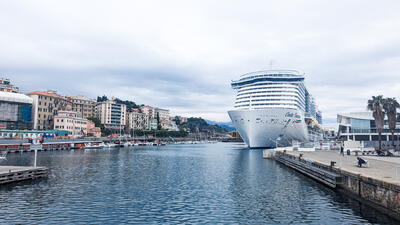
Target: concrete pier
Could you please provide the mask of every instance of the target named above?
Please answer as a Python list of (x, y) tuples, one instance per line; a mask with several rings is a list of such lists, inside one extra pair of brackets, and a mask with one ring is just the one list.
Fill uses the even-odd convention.
[(44, 167), (38, 167), (6, 166), (0, 166), (0, 184), (3, 184), (16, 182), (25, 180), (29, 180), (36, 179), (49, 176), (48, 175), (48, 168)]
[[(292, 152), (276, 152), (275, 157), (276, 160), (308, 176), (321, 182), (315, 175), (315, 171), (322, 170), (326, 171), (328, 175), (336, 174), (341, 176), (334, 185), (327, 185), (345, 193), (350, 196), (372, 206), (378, 210), (387, 214), (400, 221), (400, 158), (388, 157), (366, 156), (359, 156), (368, 162), (368, 166), (360, 168), (356, 165), (357, 160), (357, 156), (347, 155), (341, 156), (338, 151), (330, 151), (300, 152), (294, 151)], [(328, 179), (328, 177), (323, 176), (322, 179)], [(315, 169), (310, 171), (310, 167)]]

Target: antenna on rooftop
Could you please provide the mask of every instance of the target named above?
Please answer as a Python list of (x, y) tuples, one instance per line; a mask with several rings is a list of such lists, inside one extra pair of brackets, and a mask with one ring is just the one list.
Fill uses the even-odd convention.
[(270, 68), (268, 69), (272, 70), (274, 63), (274, 61), (272, 60), (269, 61), (269, 66)]

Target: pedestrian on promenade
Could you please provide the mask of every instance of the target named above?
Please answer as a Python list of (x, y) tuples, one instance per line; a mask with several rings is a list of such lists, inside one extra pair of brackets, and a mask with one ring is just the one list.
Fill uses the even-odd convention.
[(344, 156), (344, 149), (343, 144), (340, 149), (340, 155)]

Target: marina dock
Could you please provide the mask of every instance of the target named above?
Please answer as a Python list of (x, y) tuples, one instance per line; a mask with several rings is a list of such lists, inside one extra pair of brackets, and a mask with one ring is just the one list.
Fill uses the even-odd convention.
[(286, 152), (275, 152), (273, 158), (279, 162), (320, 182), (330, 187), (347, 194), (351, 197), (359, 200), (370, 205), (378, 210), (395, 218), (400, 221), (400, 157), (359, 156), (367, 161), (367, 165), (361, 168), (357, 166), (357, 156), (351, 155), (342, 156), (336, 151), (320, 151), (310, 152), (288, 151)]
[(37, 167), (15, 166), (0, 166), (0, 184), (3, 184), (16, 182), (26, 180), (31, 180), (46, 177), (48, 176), (48, 168), (44, 167)]

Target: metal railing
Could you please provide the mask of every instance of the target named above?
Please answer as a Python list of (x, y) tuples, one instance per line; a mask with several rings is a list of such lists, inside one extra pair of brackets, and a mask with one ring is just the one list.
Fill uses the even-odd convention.
[[(345, 131), (341, 131), (342, 134), (353, 133), (374, 133), (374, 134), (378, 133), (377, 129), (351, 129), (349, 132)], [(382, 133), (391, 133), (391, 130), (389, 129), (382, 129)], [(400, 129), (395, 129), (394, 133), (400, 133)]]

